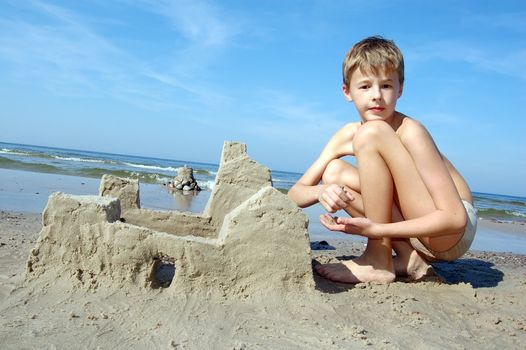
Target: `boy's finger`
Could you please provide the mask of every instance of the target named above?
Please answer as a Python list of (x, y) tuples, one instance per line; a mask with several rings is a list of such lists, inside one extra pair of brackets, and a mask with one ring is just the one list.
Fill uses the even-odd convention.
[(342, 194), (344, 196), (340, 196), (344, 201), (351, 200), (351, 201), (354, 200), (354, 196), (352, 194), (345, 186), (341, 186)]
[(335, 193), (334, 193), (330, 195), (328, 195), (325, 199), (325, 201), (330, 208), (331, 208), (330, 212), (334, 212), (341, 209), (346, 207), (348, 204), (346, 200), (348, 199), (344, 198), (343, 198), (339, 195)]
[(321, 203), (325, 210), (329, 211), (328, 212), (332, 213), (336, 212), (336, 208), (335, 210), (331, 205), (326, 202), (321, 202)]
[(340, 204), (339, 201), (340, 201), (339, 198), (332, 198), (332, 197), (328, 195), (328, 196), (324, 198), (324, 206), (326, 210), (332, 213), (339, 209)]
[(338, 217), (334, 217), (327, 215), (327, 221), (332, 225), (336, 225), (337, 223), (337, 221)]
[(329, 225), (333, 225), (337, 223), (336, 222), (333, 217), (332, 217), (329, 215), (321, 215), (320, 217), (320, 221), (325, 224)]

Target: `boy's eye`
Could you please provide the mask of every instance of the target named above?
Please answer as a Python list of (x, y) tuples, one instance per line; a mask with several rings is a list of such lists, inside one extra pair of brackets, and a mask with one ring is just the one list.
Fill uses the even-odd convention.
[(366, 85), (363, 85), (359, 86), (359, 89), (366, 89), (370, 86)]
[(385, 84), (381, 87), (386, 88), (390, 88), (393, 86), (389, 84)]

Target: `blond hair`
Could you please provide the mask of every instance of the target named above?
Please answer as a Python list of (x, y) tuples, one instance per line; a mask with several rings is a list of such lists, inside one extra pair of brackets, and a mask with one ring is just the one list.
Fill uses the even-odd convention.
[(389, 73), (396, 71), (398, 74), (400, 84), (404, 83), (404, 62), (402, 53), (393, 41), (385, 39), (380, 36), (373, 36), (364, 39), (353, 46), (346, 55), (342, 65), (343, 77), (343, 82), (345, 86), (349, 87), (352, 73), (357, 69), (365, 73), (366, 72), (377, 74), (381, 71)]

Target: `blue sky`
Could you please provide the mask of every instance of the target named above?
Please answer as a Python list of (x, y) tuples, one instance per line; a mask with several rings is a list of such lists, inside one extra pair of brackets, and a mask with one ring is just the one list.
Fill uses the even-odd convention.
[(35, 1), (1, 0), (0, 5), (0, 141), (217, 163), (224, 139), (246, 142), (252, 158), (276, 170), (303, 172), (317, 156), (330, 136), (346, 122), (358, 120), (354, 107), (343, 99), (341, 92), (341, 62), (349, 46), (367, 36), (380, 35), (395, 40), (406, 57), (406, 84), (397, 109), (423, 122), (431, 132), (440, 148), (461, 171), (475, 191), (526, 196), (526, 1), (397, 1), (358, 0), (352, 1), (125, 1)]

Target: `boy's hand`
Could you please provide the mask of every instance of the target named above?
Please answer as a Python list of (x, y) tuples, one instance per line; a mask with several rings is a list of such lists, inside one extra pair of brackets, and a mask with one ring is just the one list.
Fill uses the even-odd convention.
[(323, 225), (327, 228), (332, 231), (338, 231), (343, 232), (349, 234), (355, 234), (363, 236), (368, 237), (374, 238), (374, 234), (371, 232), (374, 224), (370, 219), (364, 218), (338, 217), (333, 217), (328, 214), (323, 214), (325, 215), (320, 215), (320, 220)]
[(335, 184), (332, 184), (328, 186), (323, 186), (319, 194), (318, 199), (320, 204), (330, 213), (334, 213), (339, 210), (347, 207), (354, 198), (345, 186), (339, 186)]

